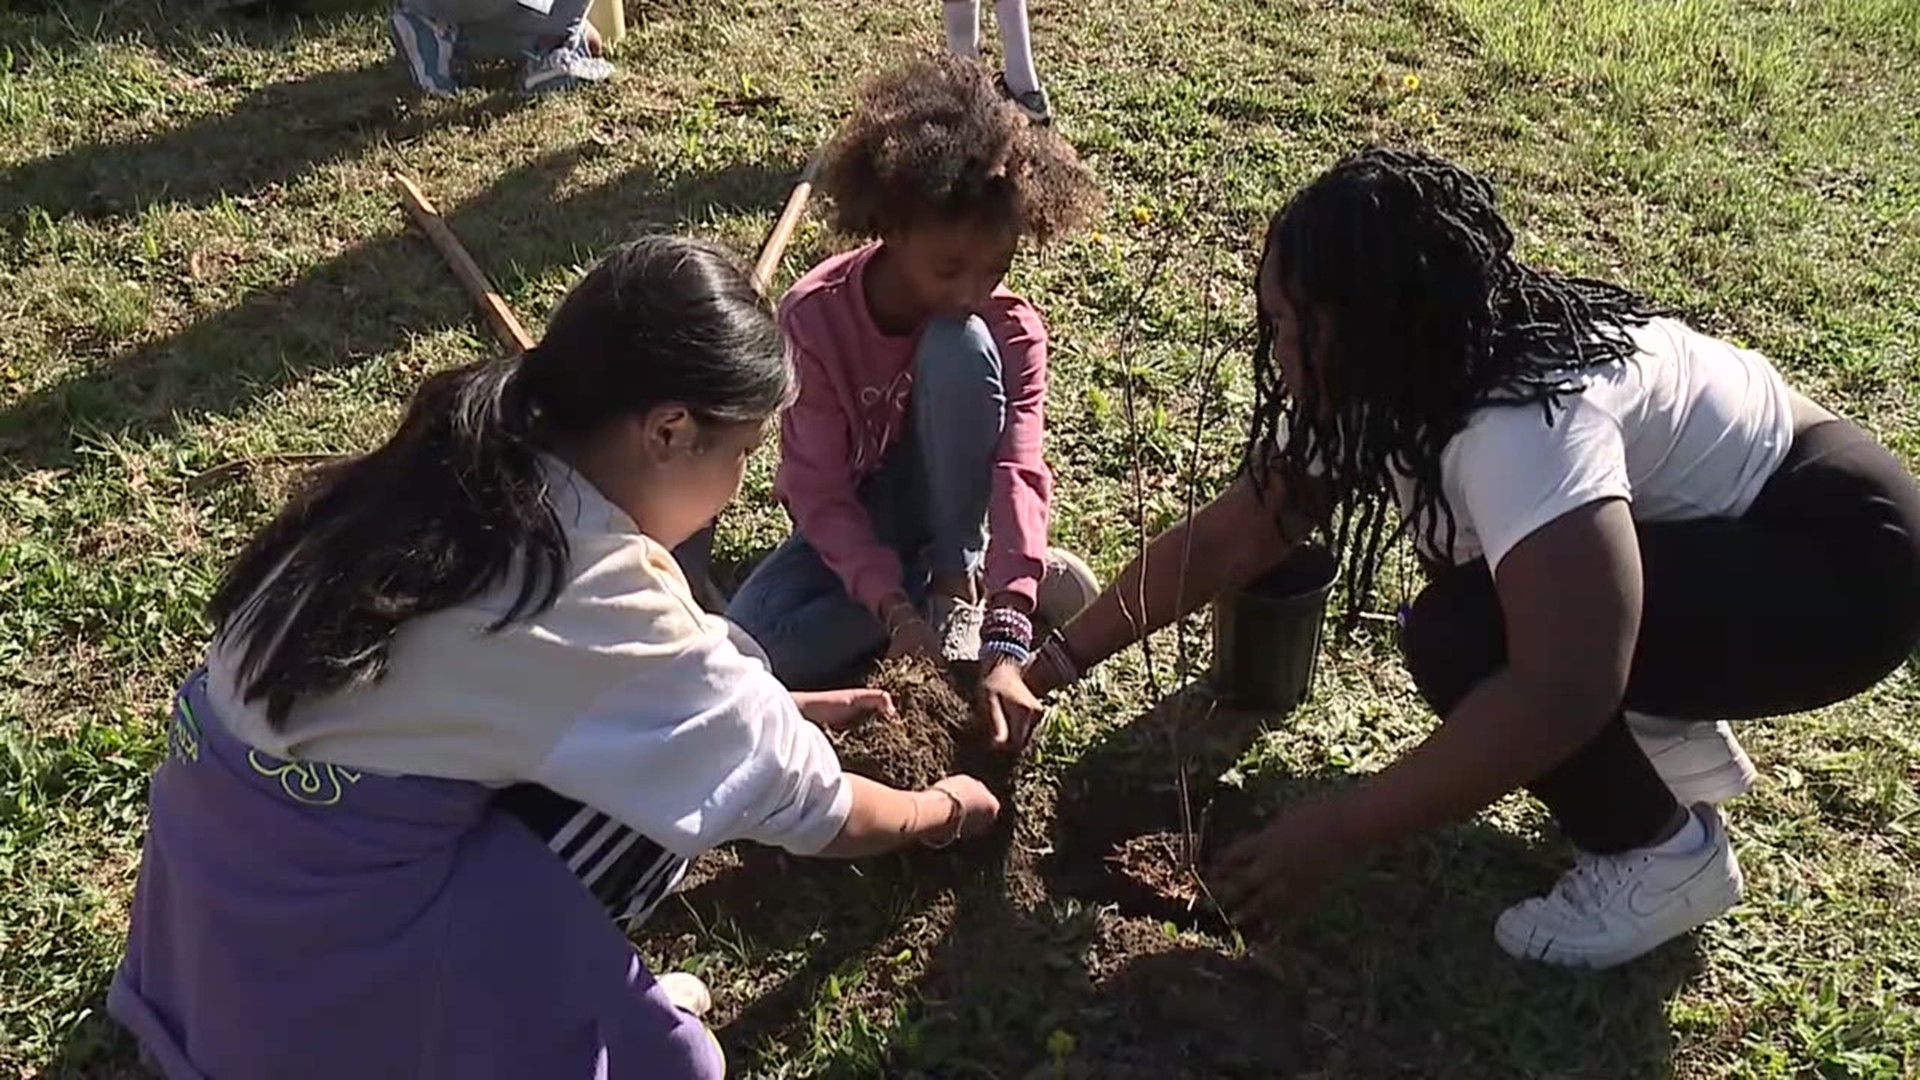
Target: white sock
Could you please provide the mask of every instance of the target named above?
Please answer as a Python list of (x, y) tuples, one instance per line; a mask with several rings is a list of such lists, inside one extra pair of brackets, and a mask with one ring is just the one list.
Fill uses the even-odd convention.
[(965, 58), (978, 60), (979, 56), (979, 0), (943, 0), (943, 15), (948, 45), (951, 52)]
[(1026, 0), (996, 0), (996, 15), (1004, 54), (1005, 74), (1008, 87), (1016, 96), (1040, 90), (1040, 82), (1033, 62)]
[(1671, 837), (1646, 849), (1650, 853), (1665, 855), (1685, 855), (1698, 851), (1707, 841), (1708, 833), (1698, 814), (1688, 808), (1686, 821), (1678, 831)]

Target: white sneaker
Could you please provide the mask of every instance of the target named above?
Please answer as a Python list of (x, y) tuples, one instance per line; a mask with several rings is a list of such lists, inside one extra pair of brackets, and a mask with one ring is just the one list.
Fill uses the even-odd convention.
[(958, 661), (971, 662), (979, 659), (985, 608), (982, 602), (962, 600), (943, 593), (934, 592), (927, 600), (927, 619), (941, 640), (942, 657), (950, 662)]
[(1696, 851), (1678, 855), (1639, 850), (1613, 855), (1578, 854), (1576, 864), (1547, 896), (1528, 899), (1505, 910), (1495, 922), (1495, 937), (1501, 948), (1512, 956), (1572, 967), (1603, 969), (1624, 963), (1696, 928), (1729, 910), (1739, 900), (1744, 882), (1718, 811), (1702, 803), (1691, 808), (1706, 830), (1706, 839)]
[(671, 1004), (697, 1018), (702, 1018), (712, 1009), (713, 1001), (709, 990), (701, 979), (688, 972), (674, 971), (658, 976), (656, 981)]
[(1633, 736), (1682, 806), (1704, 803), (1716, 805), (1749, 792), (1754, 784), (1758, 773), (1726, 722), (1700, 723), (1667, 720), (1628, 711), (1626, 721)]
[(1060, 628), (1093, 602), (1099, 594), (1100, 584), (1097, 577), (1084, 561), (1072, 553), (1060, 548), (1049, 548), (1045, 554), (1044, 571), (1036, 592), (1035, 619), (1049, 628)]

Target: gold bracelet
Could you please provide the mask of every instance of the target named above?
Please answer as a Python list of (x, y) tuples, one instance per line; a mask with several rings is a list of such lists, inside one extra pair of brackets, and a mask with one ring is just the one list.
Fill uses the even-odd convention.
[(953, 816), (953, 831), (951, 836), (942, 841), (924, 840), (921, 842), (930, 848), (939, 849), (947, 847), (959, 840), (963, 831), (965, 822), (965, 809), (958, 797), (948, 790), (937, 785), (926, 790), (938, 792), (946, 797), (952, 806)]

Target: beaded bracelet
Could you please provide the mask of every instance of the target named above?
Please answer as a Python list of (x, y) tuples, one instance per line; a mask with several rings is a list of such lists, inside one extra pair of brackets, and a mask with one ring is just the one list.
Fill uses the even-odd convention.
[(1003, 658), (1023, 667), (1029, 663), (1033, 654), (1029, 648), (1013, 641), (997, 639), (983, 640), (980, 649), (980, 659), (984, 667), (997, 662), (997, 658)]
[(1025, 648), (1032, 647), (1033, 629), (1031, 619), (1016, 608), (998, 607), (990, 610), (984, 616), (981, 633), (983, 640), (1013, 641)]
[(979, 659), (984, 667), (991, 667), (1004, 660), (1010, 660), (1023, 667), (1031, 660), (1033, 627), (1029, 616), (1014, 608), (998, 607), (988, 611), (983, 619)]

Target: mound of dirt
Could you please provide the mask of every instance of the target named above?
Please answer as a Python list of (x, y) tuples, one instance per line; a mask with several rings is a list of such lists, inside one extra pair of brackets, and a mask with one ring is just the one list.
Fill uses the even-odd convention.
[(972, 729), (970, 708), (947, 673), (932, 661), (905, 658), (883, 661), (867, 684), (890, 693), (896, 712), (892, 717), (875, 716), (851, 729), (831, 735), (845, 770), (907, 791), (920, 790), (957, 771), (958, 742)]
[(1107, 858), (1112, 870), (1169, 901), (1191, 907), (1201, 902), (1203, 892), (1195, 875), (1188, 867), (1183, 851), (1186, 841), (1178, 832), (1158, 831), (1129, 837), (1117, 844)]

